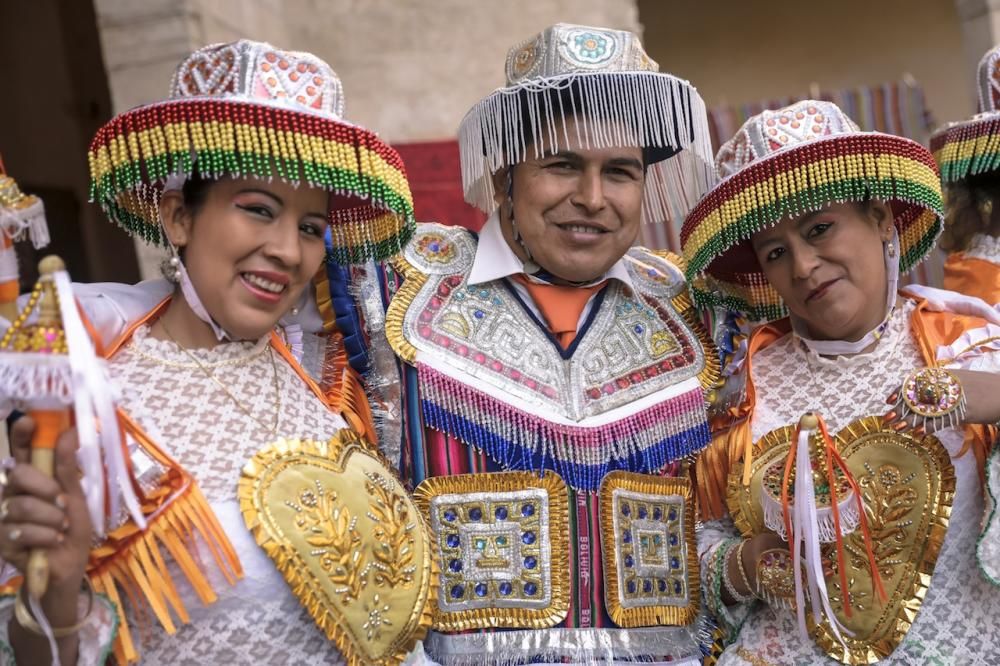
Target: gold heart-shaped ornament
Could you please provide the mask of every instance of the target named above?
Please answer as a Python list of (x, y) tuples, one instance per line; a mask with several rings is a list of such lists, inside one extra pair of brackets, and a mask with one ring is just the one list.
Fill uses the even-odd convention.
[[(826, 582), (833, 610), (840, 622), (854, 635), (844, 637), (848, 650), (844, 649), (826, 622), (813, 626), (811, 613), (807, 613), (812, 637), (829, 656), (846, 664), (872, 664), (892, 653), (905, 636), (923, 602), (948, 525), (955, 488), (954, 470), (947, 450), (935, 436), (897, 432), (885, 426), (881, 417), (873, 416), (854, 421), (836, 434), (836, 445), (861, 490), (876, 563), (888, 599), (883, 603), (876, 597), (861, 528), (844, 538), (845, 562), (852, 611), (850, 618), (845, 613), (835, 546), (827, 543), (823, 550), (833, 568)], [(754, 445), (749, 487), (742, 484), (743, 463), (735, 465), (729, 477), (727, 504), (737, 526), (746, 538), (766, 531), (761, 500), (764, 473), (773, 462), (784, 460), (795, 440), (795, 426), (787, 426), (768, 433)]]
[(390, 665), (400, 664), (427, 632), (436, 606), (437, 568), (429, 532), (420, 512), (376, 448), (349, 430), (342, 430), (328, 442), (280, 439), (255, 455), (244, 467), (239, 486), (241, 510), (248, 528), (281, 572), (295, 594), (350, 665)]

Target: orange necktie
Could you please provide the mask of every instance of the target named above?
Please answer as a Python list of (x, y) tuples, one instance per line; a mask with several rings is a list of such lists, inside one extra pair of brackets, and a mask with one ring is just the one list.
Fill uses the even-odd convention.
[(556, 285), (535, 282), (522, 275), (515, 275), (514, 279), (524, 286), (546, 321), (550, 331), (554, 335), (561, 346), (566, 349), (571, 345), (577, 334), (577, 326), (580, 316), (591, 297), (605, 285), (606, 281), (587, 287), (580, 287)]

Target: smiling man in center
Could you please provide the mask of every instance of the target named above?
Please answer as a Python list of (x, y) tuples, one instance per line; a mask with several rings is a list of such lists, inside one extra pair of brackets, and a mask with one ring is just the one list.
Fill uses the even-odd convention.
[[(668, 254), (632, 247), (644, 222), (669, 225), (682, 217), (709, 185), (711, 158), (704, 104), (690, 83), (659, 72), (633, 33), (559, 23), (511, 50), (506, 61), (507, 86), (484, 98), (466, 116), (459, 131), (465, 198), (491, 215), (478, 236), (460, 228), (422, 224), (396, 263), (385, 328), (389, 344), (403, 364), (404, 417), (399, 458), (402, 475), (412, 481), (439, 545), (442, 571), (435, 631), (425, 644), (431, 658), (445, 665), (683, 658), (699, 656), (691, 627), (700, 598), (694, 545), (693, 502), (684, 462), (708, 443), (705, 394), (719, 371), (714, 349), (693, 316), (682, 271)], [(392, 450), (393, 435), (386, 429), (381, 443)]]

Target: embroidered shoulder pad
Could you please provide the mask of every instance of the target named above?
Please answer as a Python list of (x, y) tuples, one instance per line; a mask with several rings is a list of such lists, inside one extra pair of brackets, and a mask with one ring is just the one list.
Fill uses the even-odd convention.
[(418, 225), (416, 233), (403, 250), (403, 258), (418, 271), (426, 275), (439, 275), (463, 273), (470, 269), (474, 261), (477, 244), (473, 234), (462, 227), (448, 226), (436, 223), (424, 223)]
[(668, 253), (660, 253), (641, 247), (632, 247), (625, 257), (626, 264), (637, 289), (647, 295), (662, 298), (672, 298), (682, 293), (687, 288), (682, 269), (671, 258), (677, 259), (679, 263), (680, 258)]

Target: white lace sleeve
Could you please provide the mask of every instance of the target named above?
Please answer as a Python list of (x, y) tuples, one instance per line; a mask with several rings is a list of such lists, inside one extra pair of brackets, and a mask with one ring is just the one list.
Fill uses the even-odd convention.
[(1000, 515), (998, 515), (998, 501), (1000, 501), (1000, 447), (996, 446), (987, 463), (986, 476), (987, 487), (984, 517), (984, 526), (977, 544), (977, 560), (980, 568), (985, 577), (995, 585), (1000, 586)]
[[(79, 631), (78, 666), (96, 666), (107, 662), (118, 627), (118, 616), (111, 601), (105, 595), (94, 594), (92, 610)], [(4, 666), (18, 664), (9, 640), (8, 627), (14, 616), (15, 595), (0, 596), (0, 661)], [(89, 601), (86, 595), (81, 595), (78, 602), (80, 614), (86, 613)]]
[[(988, 323), (985, 327), (968, 331), (950, 345), (941, 346), (937, 353), (938, 360), (951, 368), (1000, 374), (1000, 326)], [(994, 451), (988, 460), (985, 472), (986, 487), (983, 526), (977, 545), (977, 560), (984, 577), (1000, 587), (1000, 517), (997, 510), (997, 503), (1000, 496), (1000, 448), (994, 443)]]
[(753, 601), (742, 604), (726, 605), (722, 600), (722, 569), (726, 564), (728, 552), (742, 539), (731, 518), (727, 517), (720, 520), (708, 521), (702, 524), (697, 541), (700, 568), (705, 605), (708, 611), (729, 636), (736, 636), (754, 605)]

